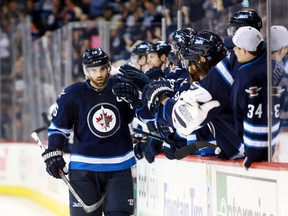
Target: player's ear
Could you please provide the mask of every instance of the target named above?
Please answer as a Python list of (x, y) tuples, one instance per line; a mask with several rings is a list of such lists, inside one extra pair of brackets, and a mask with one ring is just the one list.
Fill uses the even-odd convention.
[(202, 56), (200, 56), (200, 62), (205, 63), (206, 63), (206, 58)]

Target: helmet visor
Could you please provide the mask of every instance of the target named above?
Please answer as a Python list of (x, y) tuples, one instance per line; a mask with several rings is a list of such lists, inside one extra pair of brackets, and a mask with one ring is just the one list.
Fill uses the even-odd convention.
[(227, 28), (227, 32), (228, 36), (233, 36), (238, 28), (230, 24), (228, 24)]

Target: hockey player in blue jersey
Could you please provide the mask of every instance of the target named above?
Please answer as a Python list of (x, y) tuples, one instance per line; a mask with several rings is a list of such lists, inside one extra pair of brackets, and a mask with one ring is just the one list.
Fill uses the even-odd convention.
[[(268, 121), (267, 117), (268, 113), (267, 106), (268, 103), (267, 98), (267, 54), (262, 34), (255, 28), (246, 26), (238, 29), (233, 37), (233, 43), (235, 44), (234, 51), (237, 57), (238, 61), (241, 65), (235, 74), (234, 81), (231, 91), (232, 104), (235, 115), (235, 128), (239, 137), (241, 138), (245, 146), (245, 154), (244, 167), (249, 168), (252, 162), (259, 161), (267, 161), (268, 157)], [(272, 149), (276, 143), (276, 138), (279, 132), (280, 120), (279, 116), (281, 105), (280, 103), (281, 89), (276, 88), (276, 92), (272, 92), (273, 99), (272, 116)]]
[[(219, 61), (224, 57), (226, 52), (223, 46), (223, 42), (219, 36), (209, 31), (204, 31), (192, 39), (188, 52), (183, 54), (185, 57), (184, 61), (187, 61), (188, 65), (191, 70), (190, 73), (192, 82), (195, 81), (204, 80), (207, 72)], [(215, 115), (221, 111), (217, 118), (213, 119), (214, 123), (211, 128), (216, 139), (223, 150), (221, 157), (229, 158), (233, 158), (243, 157), (240, 150), (241, 146), (240, 140), (237, 141), (237, 135), (232, 131), (233, 125), (233, 112), (229, 104), (229, 97), (220, 94), (217, 98), (221, 103), (221, 106), (216, 111), (213, 111)], [(192, 133), (195, 130), (186, 131), (183, 127), (181, 128), (173, 123), (172, 115), (173, 117), (172, 110), (176, 101), (171, 98), (165, 98), (166, 90), (165, 90), (165, 83), (160, 81), (158, 85), (149, 84), (143, 92), (148, 92), (148, 94), (144, 94), (149, 102), (150, 108), (154, 109), (153, 103), (157, 103), (162, 102), (163, 106), (161, 106), (157, 113), (158, 115), (158, 121), (165, 121), (169, 126), (174, 127), (182, 134), (186, 135), (189, 137), (193, 138)], [(187, 95), (193, 91), (195, 97), (199, 93), (200, 100), (205, 100), (207, 93), (208, 97), (210, 93), (198, 84), (196, 84), (194, 89), (189, 91)], [(217, 85), (217, 83), (209, 83), (209, 86), (204, 86), (210, 91), (209, 87)], [(187, 119), (187, 128), (190, 128), (191, 124), (189, 119)], [(192, 144), (194, 141), (187, 140), (188, 144)], [(231, 136), (230, 139), (226, 137), (227, 132)], [(198, 133), (203, 132), (203, 128), (196, 132)], [(164, 91), (159, 91), (160, 87), (164, 90)], [(149, 98), (152, 94), (155, 98)], [(191, 112), (198, 111), (194, 109)], [(186, 83), (190, 83), (189, 79)], [(217, 73), (214, 71), (210, 72), (213, 73)], [(226, 91), (225, 94), (229, 95)], [(180, 101), (182, 100), (180, 96)], [(164, 86), (161, 86), (162, 83)]]
[[(48, 149), (42, 154), (46, 164), (46, 169), (49, 174), (56, 178), (60, 178), (59, 172), (65, 172), (65, 162), (62, 156), (63, 147), (67, 138), (72, 131), (74, 132), (74, 139), (73, 148), (71, 152), (68, 175), (71, 183), (82, 199), (87, 205), (91, 205), (95, 203), (106, 193), (105, 200), (101, 207), (89, 215), (101, 216), (103, 211), (105, 215), (114, 216), (127, 216), (133, 214), (134, 209), (133, 204), (133, 185), (131, 172), (131, 168), (136, 162), (134, 156), (131, 138), (128, 125), (132, 120), (134, 116), (134, 112), (126, 102), (117, 100), (116, 96), (112, 92), (112, 86), (121, 81), (119, 77), (110, 77), (109, 74), (111, 68), (109, 56), (100, 48), (86, 50), (82, 58), (83, 68), (86, 77), (86, 81), (73, 84), (64, 89), (57, 100), (57, 106), (52, 115), (52, 122), (48, 129)], [(70, 216), (76, 216), (87, 215), (73, 196), (70, 193)]]
[[(192, 50), (188, 53), (183, 54), (187, 56), (185, 60), (190, 66), (192, 81), (199, 81), (196, 83), (192, 83), (190, 89), (180, 95), (180, 99), (176, 101), (169, 99), (161, 99), (163, 105), (160, 110), (160, 112), (164, 119), (171, 124), (181, 133), (190, 137), (195, 131), (199, 132), (202, 130), (197, 131), (200, 125), (194, 123), (199, 120), (203, 131), (203, 126), (207, 127), (207, 123), (215, 138), (219, 147), (222, 151), (219, 157), (224, 158), (234, 159), (243, 157), (242, 145), (233, 129), (233, 111), (231, 108), (229, 93), (230, 87), (224, 82), (222, 82), (221, 77), (213, 66), (225, 56), (225, 51), (222, 40), (217, 34), (215, 35), (208, 31), (201, 33), (193, 38), (189, 47)], [(195, 101), (201, 102), (196, 106), (191, 106)], [(216, 79), (209, 79), (210, 76), (218, 78)], [(215, 102), (219, 102), (218, 108)], [(210, 102), (211, 98), (215, 101)], [(206, 102), (211, 103), (208, 106)], [(190, 119), (191, 115), (193, 120)], [(212, 110), (208, 113), (211, 108)], [(216, 106), (213, 110), (212, 108)]]
[(278, 92), (280, 90), (282, 91), (280, 97), (281, 95), (281, 102), (280, 117), (287, 125), (288, 115), (288, 72), (286, 67), (288, 54), (287, 56), (288, 48), (288, 31), (286, 27), (278, 25), (273, 25), (275, 26), (271, 26), (271, 51), (272, 51), (271, 55), (273, 75), (272, 83), (274, 92)]

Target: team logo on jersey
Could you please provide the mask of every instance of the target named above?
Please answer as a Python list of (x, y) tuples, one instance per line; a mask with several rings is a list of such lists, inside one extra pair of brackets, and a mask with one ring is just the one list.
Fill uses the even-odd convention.
[(253, 87), (249, 87), (249, 89), (245, 89), (245, 91), (249, 94), (249, 98), (250, 96), (251, 98), (259, 96), (259, 91), (263, 88), (261, 87), (258, 88), (257, 86), (251, 86)]
[(286, 90), (285, 89), (279, 86), (273, 86), (272, 89), (272, 96), (281, 97), (282, 93)]
[(98, 104), (92, 108), (88, 114), (87, 119), (87, 121), (89, 128), (92, 133), (98, 137), (105, 138), (111, 136), (117, 132), (120, 127), (120, 114), (118, 108), (113, 105), (106, 103), (100, 103), (102, 104)]

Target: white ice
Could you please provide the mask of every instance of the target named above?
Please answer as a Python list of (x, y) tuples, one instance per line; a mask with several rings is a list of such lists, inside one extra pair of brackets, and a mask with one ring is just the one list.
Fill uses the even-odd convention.
[(0, 199), (0, 215), (3, 216), (54, 216), (60, 216), (50, 211), (46, 208), (36, 203), (31, 200), (24, 198), (13, 196), (2, 196), (1, 194)]

